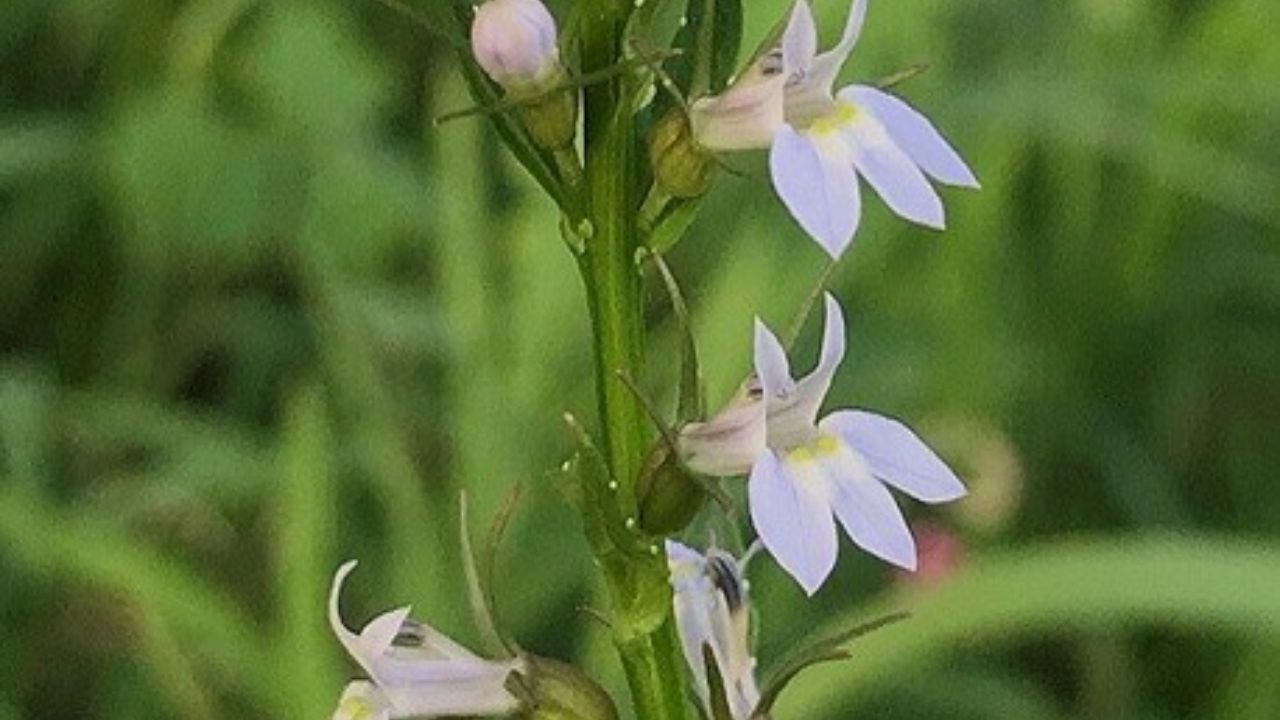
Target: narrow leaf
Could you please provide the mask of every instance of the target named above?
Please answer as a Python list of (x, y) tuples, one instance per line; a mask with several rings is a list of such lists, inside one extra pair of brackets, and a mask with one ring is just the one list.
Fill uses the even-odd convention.
[[(480, 559), (480, 567), (483, 573), (484, 587), (487, 594), (489, 608), (496, 618), (497, 612), (495, 574), (499, 549), (501, 546), (517, 505), (523, 494), (524, 484), (516, 483), (510, 488), (491, 523), (486, 547)], [(499, 632), (499, 636), (504, 642), (510, 652), (517, 654), (518, 648), (511, 638)]]
[(669, 267), (659, 253), (651, 253), (650, 257), (657, 268), (666, 288), (681, 339), (681, 376), (677, 418), (678, 422), (687, 422), (705, 417), (706, 412), (704, 385), (698, 355), (696, 340), (693, 333), (687, 305), (679, 285)]
[(674, 247), (683, 237), (696, 218), (704, 196), (693, 198), (683, 198), (671, 200), (667, 207), (649, 231), (645, 240), (646, 247), (655, 254), (664, 254)]
[(909, 613), (898, 612), (856, 625), (791, 653), (771, 675), (761, 695), (761, 699), (753, 713), (753, 718), (766, 719), (772, 707), (784, 689), (803, 671), (819, 664), (850, 659), (849, 651), (843, 646), (857, 638), (909, 617)]
[(491, 601), (491, 589), (485, 586), (471, 540), (467, 498), (465, 491), (459, 493), (459, 534), (462, 560), (468, 595), (469, 603), (474, 621), (484, 643), (495, 653), (512, 653), (507, 643), (498, 630)]
[[(722, 90), (734, 72), (742, 36), (742, 11), (741, 0), (690, 0), (686, 30), (677, 36), (676, 45), (682, 47), (682, 42), (688, 42), (691, 55), (687, 79), (681, 86), (686, 88), (686, 97), (695, 98), (708, 93), (714, 94)], [(678, 80), (685, 79), (677, 75)]]
[(597, 555), (602, 556), (620, 553), (644, 553), (636, 537), (626, 532), (626, 519), (621, 516), (616, 499), (609, 496), (617, 487), (604, 456), (590, 436), (573, 415), (566, 413), (563, 418), (575, 439), (578, 448), (562, 469), (565, 480), (569, 483), (568, 493), (577, 499), (577, 504), (583, 518), (585, 532)]

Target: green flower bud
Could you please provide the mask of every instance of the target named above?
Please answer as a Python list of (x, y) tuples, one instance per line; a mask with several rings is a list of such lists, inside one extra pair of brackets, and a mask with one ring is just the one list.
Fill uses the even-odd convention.
[(617, 720), (617, 711), (610, 696), (596, 683), (582, 672), (571, 666), (557, 661), (530, 655), (523, 657), (527, 670), (509, 677), (507, 689), (522, 700), (525, 710), (525, 716), (534, 720)]
[[(573, 143), (577, 127), (577, 100), (576, 91), (570, 88), (559, 87), (559, 89), (541, 90), (519, 107), (520, 116), (535, 143), (539, 146), (551, 150), (556, 150), (568, 147)], [(553, 88), (561, 84), (565, 76), (561, 75), (557, 81), (547, 88)]]
[(681, 108), (673, 108), (652, 129), (649, 136), (649, 156), (656, 183), (664, 191), (675, 198), (691, 198), (701, 196), (709, 190), (716, 169), (713, 156), (695, 141), (689, 119)]
[(641, 476), (638, 488), (640, 524), (645, 531), (657, 535), (673, 534), (687, 526), (701, 509), (707, 493), (688, 472), (671, 452), (666, 444), (659, 442), (651, 451)]

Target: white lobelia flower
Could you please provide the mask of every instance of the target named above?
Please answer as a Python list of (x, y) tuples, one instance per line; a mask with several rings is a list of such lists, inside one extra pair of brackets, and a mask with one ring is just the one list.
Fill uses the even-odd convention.
[(725, 687), (727, 705), (734, 720), (748, 720), (761, 697), (754, 676), (755, 661), (750, 652), (750, 614), (747, 586), (743, 571), (751, 552), (740, 561), (720, 550), (711, 547), (704, 555), (678, 542), (667, 540), (666, 549), (672, 585), (674, 612), (685, 658), (694, 677), (695, 690), (704, 707), (710, 712), (709, 685), (703, 651), (704, 646), (710, 648)]
[[(749, 72), (722, 95), (694, 103), (695, 137), (709, 149), (770, 148), (770, 170), (775, 190), (797, 222), (835, 259), (849, 246), (861, 219), (860, 178), (872, 186), (894, 213), (908, 220), (939, 229), (946, 223), (943, 205), (927, 177), (948, 185), (978, 188), (977, 178), (929, 120), (902, 100), (878, 88), (854, 84), (835, 91), (836, 77), (857, 41), (866, 16), (867, 0), (854, 0), (839, 44), (818, 54), (816, 26), (807, 0), (796, 0), (779, 48), (759, 61), (774, 71), (767, 82), (760, 81), (761, 72)], [(698, 122), (699, 107), (716, 120)], [(751, 101), (733, 102), (738, 95)], [(781, 119), (775, 108), (782, 105)]]
[(333, 720), (389, 720), (393, 718), (420, 717), (424, 718), (509, 715), (520, 709), (520, 703), (504, 686), (511, 672), (522, 672), (524, 668), (521, 659), (493, 661), (480, 658), (429, 626), (409, 618), (410, 607), (403, 607), (382, 614), (371, 620), (357, 635), (343, 624), (339, 610), (339, 597), (344, 580), (356, 566), (355, 560), (341, 566), (335, 574), (329, 598), (329, 618), (333, 631), (348, 652), (367, 673), (372, 682), (355, 681), (347, 686)]
[[(764, 546), (810, 595), (819, 588), (834, 566), (838, 548), (837, 519), (855, 544), (874, 555), (903, 568), (914, 569), (916, 562), (915, 542), (886, 484), (926, 503), (941, 503), (962, 497), (966, 491), (960, 480), (911, 430), (898, 421), (861, 410), (837, 410), (818, 421), (817, 414), (845, 352), (844, 321), (839, 303), (829, 294), (825, 297), (826, 317), (820, 361), (815, 371), (797, 381), (792, 378), (784, 348), (771, 331), (757, 319), (755, 331), (755, 373), (764, 410), (764, 441), (759, 444), (759, 426), (732, 422), (734, 415), (745, 416), (745, 400), (731, 406), (702, 425), (724, 430), (721, 434), (682, 435), (682, 455), (699, 459), (692, 469), (722, 476), (748, 474), (748, 496), (752, 521)], [(702, 441), (707, 435), (715, 436), (715, 443)], [(750, 449), (758, 451), (747, 461)]]
[(797, 221), (834, 257), (838, 257), (852, 240), (861, 216), (859, 178), (865, 180), (895, 213), (907, 220), (940, 229), (946, 224), (942, 202), (925, 175), (945, 184), (976, 188), (979, 184), (969, 168), (927, 119), (896, 96), (867, 85), (849, 85), (834, 93), (836, 77), (859, 37), (866, 16), (867, 0), (854, 0), (840, 42), (828, 52), (816, 54), (816, 29), (806, 0), (798, 0), (794, 35), (783, 40), (794, 49), (784, 55), (800, 59), (787, 68), (788, 80), (785, 89), (786, 124), (775, 134), (770, 151), (770, 167), (775, 189)]

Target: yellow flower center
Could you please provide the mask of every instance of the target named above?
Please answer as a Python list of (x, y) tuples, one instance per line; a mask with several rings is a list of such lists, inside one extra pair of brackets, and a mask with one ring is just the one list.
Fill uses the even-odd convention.
[(357, 697), (348, 697), (341, 702), (335, 717), (345, 718), (347, 720), (369, 720), (375, 716), (375, 709), (365, 698)]
[(852, 123), (858, 116), (860, 111), (855, 105), (845, 102), (837, 102), (831, 111), (813, 121), (809, 129), (814, 133), (832, 133), (836, 132)]
[(837, 454), (841, 448), (840, 443), (835, 436), (827, 434), (819, 434), (814, 439), (807, 443), (796, 447), (787, 452), (787, 460), (796, 463), (814, 463), (824, 458)]

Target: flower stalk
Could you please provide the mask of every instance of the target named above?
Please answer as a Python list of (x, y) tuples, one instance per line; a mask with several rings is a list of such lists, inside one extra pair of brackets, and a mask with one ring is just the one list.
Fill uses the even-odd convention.
[[(631, 79), (624, 75), (583, 88), (585, 190), (589, 208), (589, 228), (579, 260), (591, 316), (597, 393), (604, 456), (610, 472), (609, 487), (597, 489), (618, 505), (612, 517), (624, 519), (623, 532), (636, 532), (639, 511), (635, 488), (649, 447), (643, 408), (618, 374), (639, 377), (644, 347), (642, 278), (634, 262), (639, 241), (637, 220), (642, 190), (636, 186), (641, 151), (637, 148), (629, 103)], [(623, 554), (601, 559), (611, 604), (614, 639), (626, 673), (637, 717), (646, 720), (684, 720), (688, 714), (680, 651), (674, 628), (665, 560), (660, 554)], [(621, 56), (622, 34), (632, 4), (618, 0), (595, 0), (584, 5), (580, 28), (582, 70), (589, 73), (614, 66)]]

